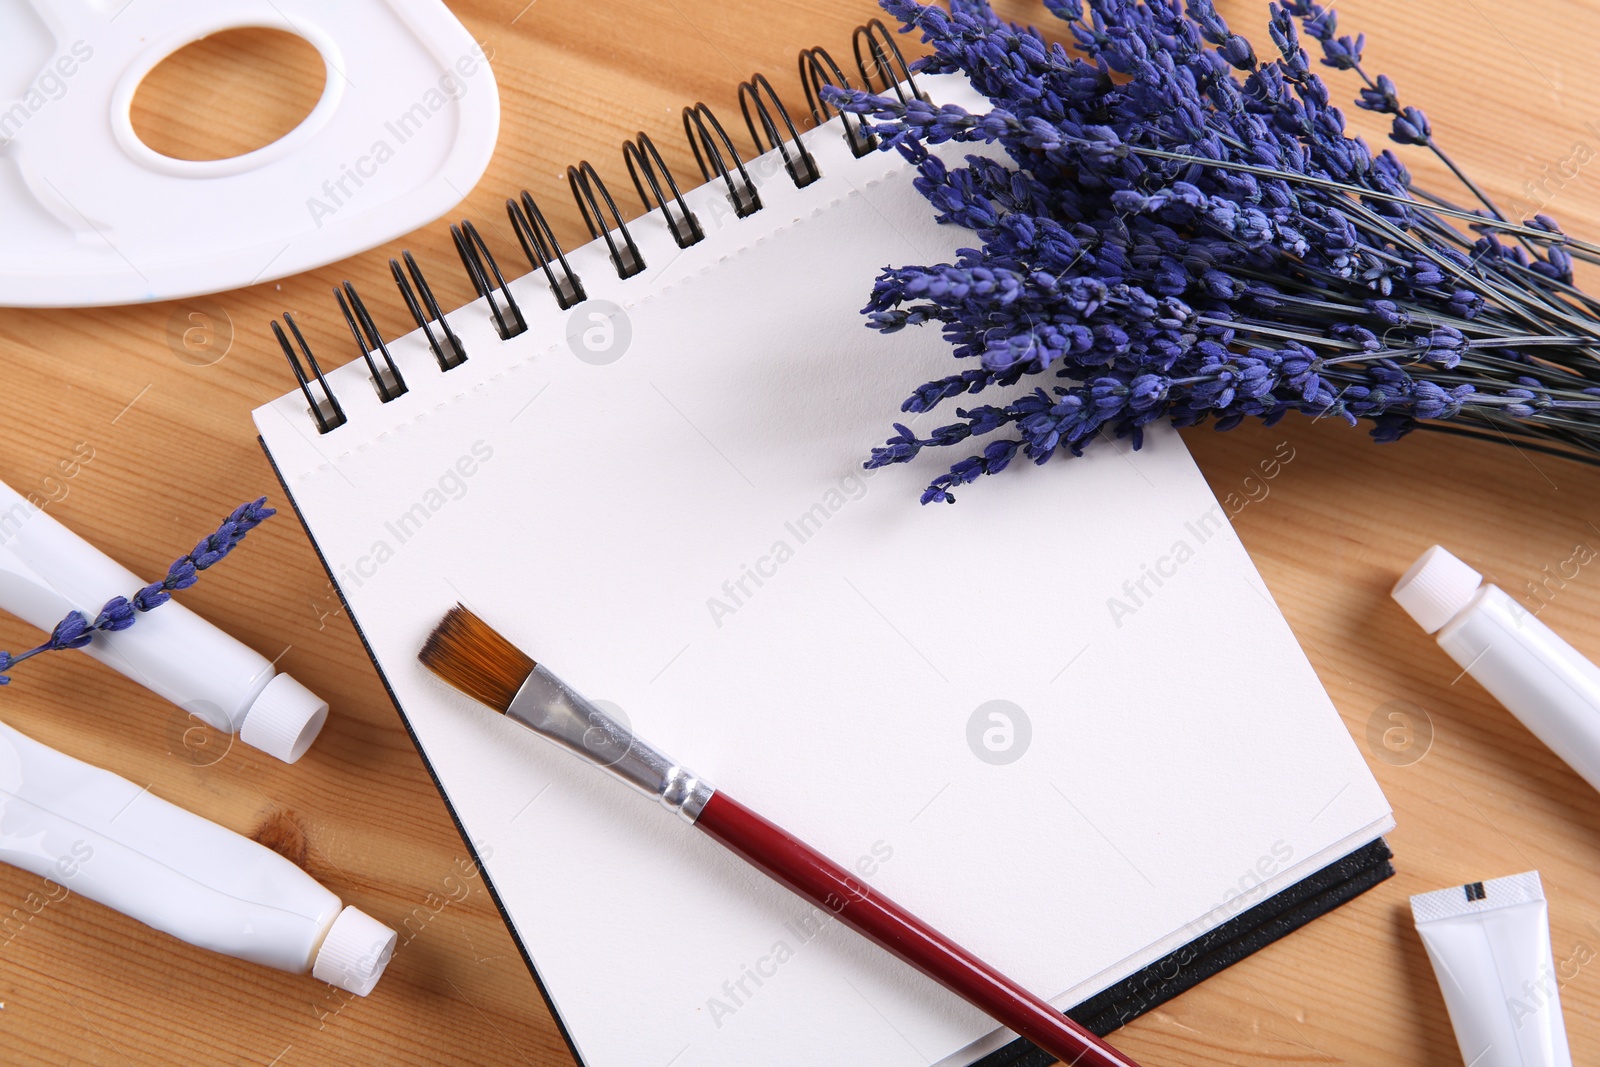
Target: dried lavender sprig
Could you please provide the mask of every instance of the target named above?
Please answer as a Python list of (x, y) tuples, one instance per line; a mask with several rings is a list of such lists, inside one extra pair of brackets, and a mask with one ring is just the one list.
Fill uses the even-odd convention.
[[(1413, 199), (1285, 171), (1124, 144), (1110, 149), (1111, 157), (1120, 158), (1130, 154), (1279, 179), (1368, 199), (1377, 199), (1399, 204), (1415, 204)], [(1356, 222), (1365, 223), (1390, 239), (1396, 239), (1456, 275), (1484, 296), (1516, 312), (1524, 294), (1514, 291), (1507, 293), (1440, 257), (1436, 250), (1409, 240), (1406, 233), (1352, 201), (1343, 205)], [(988, 126), (977, 137), (961, 138), (958, 132), (980, 131), (979, 116), (971, 116), (949, 105), (938, 116), (947, 133), (940, 139), (998, 139), (1000, 135), (993, 127), (995, 120), (1006, 124), (1016, 133), (1028, 128), (998, 108), (980, 119)], [(911, 121), (911, 108), (897, 100), (835, 90), (829, 90), (831, 102), (878, 117)], [(1061, 141), (1106, 150), (1104, 143), (1067, 137)], [(1505, 229), (1540, 233), (1550, 238), (1550, 232), (1506, 225)], [(1481, 215), (1457, 211), (1462, 218), (1483, 222)], [(1399, 262), (1395, 256), (1387, 255), (1390, 262)], [(1453, 231), (1449, 231), (1461, 244), (1465, 245)]]
[[(1110, 145), (1100, 140), (1063, 136), (1060, 141), (1087, 149), (1097, 149), (1116, 159), (1131, 156), (1181, 163), (1273, 179), (1362, 199), (1419, 207), (1416, 196), (1432, 199), (1424, 190), (1408, 184), (1406, 193), (1394, 193), (1318, 176), (1232, 160), (1220, 159), (1129, 143)], [(1429, 212), (1469, 223), (1475, 228), (1497, 232), (1542, 245), (1600, 257), (1600, 244), (1580, 240), (1552, 227), (1545, 229), (1457, 207), (1440, 200), (1429, 205)], [(912, 107), (897, 99), (827, 86), (822, 91), (830, 104), (846, 106), (850, 111), (892, 121), (904, 121)], [(1005, 122), (1013, 132), (1025, 132), (1029, 129), (999, 108), (983, 116), (970, 115), (953, 104), (939, 110), (952, 135), (940, 139), (968, 139), (955, 134), (964, 127), (993, 134), (992, 122)]]
[[(55, 626), (47, 642), (16, 656), (0, 650), (0, 672), (9, 671), (14, 666), (42, 652), (81, 648), (89, 644), (95, 633), (122, 631), (132, 626), (140, 613), (150, 611), (171, 599), (171, 592), (192, 586), (198, 580), (198, 573), (220, 562), (260, 523), (277, 513), (265, 505), (266, 497), (241, 505), (228, 515), (216, 531), (201, 540), (193, 550), (173, 562), (164, 578), (139, 590), (132, 598), (117, 596), (107, 602), (92, 623), (81, 612), (72, 611)], [(10, 676), (0, 673), (0, 685), (10, 684)]]
[[(1337, 12), (1311, 0), (1283, 0), (1284, 9), (1296, 18), (1309, 35), (1321, 42), (1324, 52), (1323, 64), (1334, 69), (1354, 71), (1367, 85), (1356, 101), (1356, 106), (1375, 113), (1394, 115), (1390, 137), (1398, 143), (1424, 145), (1442, 162), (1471, 194), (1502, 224), (1508, 220), (1489, 195), (1437, 144), (1424, 112), (1416, 108), (1402, 105), (1394, 82), (1384, 74), (1373, 79), (1362, 65), (1364, 33), (1354, 38), (1337, 36)], [(1526, 243), (1529, 238), (1518, 234), (1518, 239)]]
[[(1273, 422), (1292, 410), (1370, 422), (1378, 440), (1393, 440), (1429, 419), (1454, 419), (1505, 434), (1600, 451), (1597, 305), (1572, 285), (1571, 260), (1596, 254), (1543, 216), (1512, 224), (1483, 196), (1487, 212), (1467, 211), (1414, 186), (1400, 161), (1349, 136), (1296, 37), (1298, 24), (1323, 43), (1326, 65), (1356, 70), (1363, 41), (1337, 37), (1321, 5), (1295, 0), (1270, 6), (1270, 33), (1279, 57), (1263, 63), (1205, 0), (1089, 0), (1046, 0), (1071, 27), (1082, 57), (1000, 20), (979, 0), (953, 0), (949, 13), (903, 0), (885, 0), (884, 7), (935, 46), (922, 70), (964, 73), (995, 105), (988, 115), (833, 92), (829, 101), (872, 118), (880, 143), (910, 157), (940, 220), (969, 227), (982, 241), (953, 264), (885, 271), (866, 310), (880, 331), (939, 321), (958, 358), (976, 358), (983, 368), (926, 383), (902, 407), (910, 412), (1049, 372), (1068, 384), (956, 412), (960, 421), (919, 438), (901, 424), (868, 465), (910, 461), (921, 448), (1013, 429), (933, 481), (923, 500), (949, 500), (949, 488), (1004, 468), (1019, 452), (1040, 463), (1063, 451), (1074, 455), (1105, 430), (1140, 442), (1142, 427), (1157, 418), (1229, 428), (1248, 416)], [(1360, 71), (1372, 109), (1394, 114), (1392, 140), (1428, 147), (1459, 173), (1434, 142), (1425, 114), (1401, 104), (1388, 79)], [(949, 140), (998, 142), (1012, 163), (970, 156), (966, 167), (948, 168), (925, 146)]]

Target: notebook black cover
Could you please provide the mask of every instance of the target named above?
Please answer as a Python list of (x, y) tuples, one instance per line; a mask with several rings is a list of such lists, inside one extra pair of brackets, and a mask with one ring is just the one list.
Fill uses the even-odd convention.
[[(1393, 876), (1392, 852), (1381, 837), (1309, 876), (1066, 1012), (1070, 1017), (1102, 1037), (1246, 957)], [(1058, 1061), (1022, 1038), (977, 1061), (972, 1067), (1041, 1067)]]

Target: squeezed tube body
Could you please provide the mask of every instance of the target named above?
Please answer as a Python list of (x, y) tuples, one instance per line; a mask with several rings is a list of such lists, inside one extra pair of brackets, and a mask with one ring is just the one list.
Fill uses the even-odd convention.
[[(291, 862), (256, 842), (159, 798), (126, 779), (62, 754), (0, 723), (0, 860), (49, 880), (40, 895), (47, 902), (74, 892), (199, 947), (294, 973), (312, 972), (332, 928), (346, 911), (337, 896)], [(380, 973), (394, 941), (390, 930), (387, 950), (381, 943), (371, 949), (365, 967)], [(358, 992), (351, 983), (317, 975)]]
[(1414, 920), (1440, 984), (1464, 1062), (1477, 1067), (1571, 1067), (1572, 1063), (1559, 998), (1559, 984), (1552, 957), (1547, 906), (1537, 871), (1412, 896)]
[(1439, 631), (1436, 641), (1452, 658), (1594, 788), (1600, 791), (1600, 669), (1498, 587), (1484, 584), (1469, 605)]
[[(216, 729), (239, 735), (247, 742), (291, 763), (299, 758), (314, 739), (326, 716), (326, 706), (287, 676), (276, 675), (272, 662), (174, 600), (140, 616), (135, 625), (118, 633), (97, 633), (83, 651), (141, 684)], [(106, 602), (116, 596), (130, 597), (147, 583), (0, 482), (0, 607), (47, 632), (72, 610), (93, 619)], [(244, 728), (253, 708), (257, 720)]]
[(1395, 585), (1392, 595), (1453, 659), (1593, 787), (1600, 791), (1600, 669), (1497, 586), (1482, 582), (1482, 575), (1438, 545), (1427, 550)]

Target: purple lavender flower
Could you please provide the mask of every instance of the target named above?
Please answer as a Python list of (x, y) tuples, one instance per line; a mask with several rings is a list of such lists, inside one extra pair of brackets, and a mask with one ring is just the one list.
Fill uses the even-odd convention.
[[(1140, 444), (1144, 427), (1157, 420), (1227, 429), (1250, 417), (1271, 423), (1293, 412), (1366, 424), (1377, 441), (1394, 441), (1415, 429), (1443, 429), (1591, 460), (1600, 452), (1600, 369), (1589, 354), (1600, 339), (1599, 305), (1572, 285), (1573, 259), (1600, 261), (1600, 246), (1571, 239), (1549, 218), (1509, 221), (1441, 149), (1423, 111), (1403, 102), (1392, 80), (1363, 69), (1364, 36), (1339, 36), (1336, 14), (1312, 0), (1281, 0), (1268, 8), (1272, 58), (1265, 59), (1204, 0), (1046, 0), (1077, 44), (1074, 53), (996, 17), (983, 0), (954, 0), (949, 11), (904, 0), (882, 0), (887, 11), (933, 46), (920, 70), (964, 74), (992, 105), (987, 113), (830, 89), (829, 102), (864, 117), (883, 149), (900, 151), (917, 169), (916, 186), (942, 221), (973, 230), (976, 241), (952, 263), (891, 268), (878, 277), (865, 310), (871, 327), (886, 332), (935, 323), (970, 368), (917, 387), (901, 410), (921, 414), (961, 395), (995, 397), (921, 436), (901, 423), (866, 466), (913, 461), (926, 447), (980, 446), (930, 483), (923, 502), (952, 500), (950, 489), (1003, 469), (1020, 453), (1038, 464), (1112, 434)], [(1300, 41), (1319, 43), (1324, 65), (1359, 79), (1359, 107), (1392, 116), (1392, 140), (1431, 151), (1457, 175), (1478, 206), (1464, 207), (1416, 187), (1400, 159), (1351, 136)], [(1007, 161), (974, 156), (954, 167), (927, 150), (949, 141), (999, 144)]]
[[(118, 595), (107, 602), (92, 622), (79, 611), (71, 612), (57, 624), (46, 642), (15, 657), (0, 650), (0, 672), (6, 672), (16, 664), (42, 652), (85, 647), (97, 632), (115, 632), (132, 627), (139, 613), (150, 611), (171, 599), (171, 591), (189, 587), (197, 581), (198, 571), (207, 569), (228, 555), (249, 531), (277, 512), (265, 506), (266, 497), (238, 506), (224, 521), (218, 530), (201, 541), (192, 552), (174, 561), (164, 579), (140, 589), (132, 599)], [(10, 676), (0, 673), (0, 685), (10, 684)]]

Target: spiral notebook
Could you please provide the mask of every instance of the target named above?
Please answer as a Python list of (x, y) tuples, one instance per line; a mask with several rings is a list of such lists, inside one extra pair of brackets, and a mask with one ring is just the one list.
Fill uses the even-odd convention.
[[(968, 488), (953, 507), (917, 504), (936, 459), (867, 473), (861, 465), (912, 387), (952, 367), (937, 328), (873, 334), (858, 311), (884, 265), (949, 260), (971, 235), (937, 224), (898, 154), (866, 151), (836, 117), (794, 138), (772, 97), (761, 98), (782, 146), (738, 165), (708, 110), (690, 119), (712, 179), (675, 197), (647, 143), (633, 146), (669, 202), (584, 246), (558, 254), (531, 198), (516, 202), (515, 227), (458, 229), (458, 243), (481, 298), (436, 320), (420, 264), (395, 266), (422, 328), (364, 353), (254, 413), (261, 439), (579, 1062), (588, 1067), (1042, 1063), (981, 1015), (606, 776), (438, 683), (415, 659), (429, 629), (458, 600), (653, 741), (1094, 1028), (1106, 1032), (1388, 876), (1390, 808), (1179, 436), (1163, 426), (1136, 452), (1120, 441)], [(508, 258), (520, 243), (537, 268), (503, 283), (486, 233)], [(982, 106), (963, 81), (918, 79), (934, 99)], [(574, 185), (595, 219), (607, 199), (597, 170)], [(333, 337), (337, 314), (304, 333)]]

